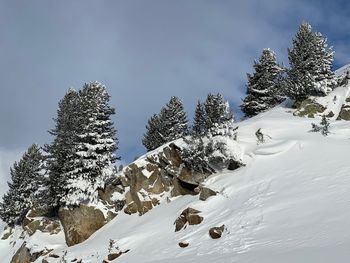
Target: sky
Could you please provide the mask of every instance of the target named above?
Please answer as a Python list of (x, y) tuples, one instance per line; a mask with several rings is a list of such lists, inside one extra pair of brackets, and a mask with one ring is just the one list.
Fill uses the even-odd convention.
[(314, 29), (326, 35), (329, 43), (335, 50), (335, 69), (350, 62), (350, 53), (347, 49), (350, 39), (350, 3), (346, 1), (300, 1), (296, 0), (274, 1), (244, 0), (239, 1), (213, 0), (120, 0), (114, 1), (66, 0), (56, 1), (40, 0), (24, 1), (14, 0), (8, 1), (0, 0), (0, 140), (1, 176), (7, 173), (9, 165), (32, 143), (44, 144), (53, 140), (46, 131), (53, 128), (58, 102), (70, 87), (80, 89), (85, 82), (98, 81), (105, 85), (111, 97), (111, 105), (116, 108), (117, 113), (113, 120), (118, 131), (119, 145), (118, 153), (122, 158), (122, 163), (128, 163), (145, 152), (141, 142), (147, 120), (150, 116), (159, 111), (172, 95), (182, 98), (190, 121), (198, 98), (204, 100), (207, 94), (221, 92), (229, 102), (236, 115), (240, 117), (239, 106), (245, 92), (246, 73), (252, 71), (252, 64), (259, 56), (263, 48), (269, 47), (276, 52), (278, 60), (288, 66), (287, 50), (301, 21), (309, 21)]

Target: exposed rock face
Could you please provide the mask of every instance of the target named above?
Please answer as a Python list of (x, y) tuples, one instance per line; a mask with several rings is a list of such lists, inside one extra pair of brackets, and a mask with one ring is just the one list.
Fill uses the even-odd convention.
[(305, 117), (314, 118), (316, 114), (320, 114), (324, 112), (326, 109), (325, 107), (315, 101), (310, 99), (305, 99), (307, 100), (302, 101), (300, 105), (297, 110), (298, 111), (295, 111), (294, 115), (302, 117)]
[(161, 195), (171, 189), (171, 196), (174, 196), (190, 194), (194, 195), (199, 194), (193, 190), (210, 175), (197, 173), (186, 167), (182, 161), (181, 156), (181, 149), (172, 143), (163, 149), (163, 151), (149, 156), (142, 163), (135, 162), (124, 169), (125, 179), (123, 181), (124, 187), (130, 187), (130, 190), (125, 194), (126, 200), (126, 207), (123, 212), (130, 214), (137, 213), (141, 215), (147, 212), (159, 203), (159, 200), (151, 197), (151, 195)]
[(209, 230), (209, 234), (212, 239), (217, 239), (221, 237), (225, 227), (225, 225), (223, 225), (219, 227), (214, 227)]
[(192, 208), (186, 208), (181, 214), (175, 221), (174, 223), (175, 225), (175, 232), (176, 232), (182, 229), (187, 223), (190, 225), (195, 225), (199, 224), (203, 221), (203, 217), (202, 217), (197, 214), (201, 212), (197, 210)]
[(66, 242), (69, 247), (82, 242), (89, 238), (92, 234), (103, 226), (108, 222), (104, 216), (103, 212), (95, 208), (90, 206), (80, 205), (79, 207), (71, 209), (60, 208), (59, 213), (59, 217), (64, 229)]
[(217, 193), (209, 188), (205, 187), (201, 187), (200, 185), (199, 190), (200, 190), (200, 194), (199, 199), (203, 201), (207, 200), (209, 197), (214, 196), (217, 194)]

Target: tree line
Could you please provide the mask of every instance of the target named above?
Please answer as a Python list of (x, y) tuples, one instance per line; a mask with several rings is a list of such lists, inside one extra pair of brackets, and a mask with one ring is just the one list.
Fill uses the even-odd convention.
[(313, 31), (309, 23), (304, 22), (300, 26), (298, 31), (293, 39), (292, 46), (288, 51), (289, 69), (277, 63), (275, 53), (269, 49), (264, 49), (259, 60), (254, 63), (254, 70), (253, 74), (247, 74), (248, 79), (246, 96), (243, 101), (241, 108), (246, 117), (252, 117), (275, 106), (287, 97), (293, 100), (296, 108), (304, 99), (310, 96), (325, 96), (336, 87), (337, 83), (335, 76), (332, 70), (333, 56), (334, 54), (332, 49), (328, 47), (327, 40), (321, 33)]
[[(115, 113), (115, 109), (109, 105), (110, 97), (104, 86), (96, 81), (84, 85), (79, 91), (69, 89), (59, 103), (54, 128), (49, 131), (53, 138), (52, 142), (41, 147), (35, 144), (29, 147), (19, 162), (15, 162), (11, 170), (11, 182), (8, 183), (9, 189), (0, 204), (0, 218), (10, 225), (20, 224), (32, 206), (46, 214), (55, 215), (60, 207), (73, 207), (86, 203), (97, 202), (97, 190), (104, 187), (106, 179), (116, 175), (114, 164), (117, 158), (118, 141), (115, 128), (111, 118)], [(241, 106), (242, 111), (246, 117), (252, 117), (275, 106), (287, 97), (293, 99), (296, 105), (309, 96), (323, 96), (330, 92), (337, 84), (332, 70), (333, 52), (327, 45), (327, 40), (319, 32), (313, 32), (309, 23), (302, 23), (294, 38), (292, 47), (288, 49), (289, 69), (277, 63), (275, 52), (269, 49), (264, 49), (259, 60), (254, 63), (254, 72), (248, 75), (247, 94)], [(200, 138), (204, 136), (210, 137), (227, 124), (233, 123), (233, 116), (228, 103), (221, 94), (209, 94), (204, 102), (197, 101), (192, 127), (188, 123), (188, 119), (181, 99), (173, 96), (165, 106), (148, 120), (142, 142), (148, 152), (172, 141), (190, 135), (193, 140), (199, 142), (193, 144), (194, 149), (189, 152), (187, 158), (194, 168), (199, 165), (198, 170), (206, 170), (205, 157), (199, 148), (204, 147)], [(206, 147), (211, 150), (219, 146)]]

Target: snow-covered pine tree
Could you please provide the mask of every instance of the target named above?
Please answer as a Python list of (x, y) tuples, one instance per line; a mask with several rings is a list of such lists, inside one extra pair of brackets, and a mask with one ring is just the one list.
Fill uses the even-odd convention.
[(11, 176), (12, 182), (8, 182), (9, 189), (7, 193), (4, 195), (2, 203), (0, 203), (0, 215), (1, 219), (10, 225), (20, 224), (31, 207), (33, 201), (34, 195), (39, 187), (43, 176), (42, 170), (43, 162), (43, 156), (38, 145), (32, 144), (24, 154), (19, 162), (15, 162), (11, 171)]
[(288, 84), (286, 90), (286, 94), (297, 102), (301, 101), (310, 95), (316, 95), (321, 96), (326, 94), (333, 89), (336, 84), (334, 74), (331, 69), (333, 61), (333, 53), (332, 49), (328, 47), (327, 40), (320, 32), (313, 32), (310, 24), (303, 22), (300, 26), (298, 31), (293, 41), (293, 45), (291, 49), (288, 49), (288, 55), (290, 66), (288, 73)]
[(206, 132), (206, 114), (204, 104), (199, 101), (198, 100), (195, 111), (194, 121), (192, 129), (192, 134), (195, 135), (199, 136), (205, 134)]
[(166, 143), (165, 139), (161, 133), (161, 125), (159, 115), (155, 114), (148, 120), (148, 124), (146, 126), (146, 132), (143, 137), (142, 142), (146, 149), (149, 151), (153, 150), (159, 147), (165, 143)]
[(247, 88), (247, 95), (243, 101), (243, 104), (240, 106), (242, 111), (246, 117), (250, 117), (254, 116), (275, 106), (282, 101), (280, 88), (281, 86), (281, 78), (283, 71), (284, 71), (282, 67), (278, 65), (275, 54), (272, 50), (268, 49), (264, 49), (258, 62), (256, 61), (254, 64), (254, 74), (247, 74), (248, 81)]
[(208, 94), (207, 98), (204, 105), (206, 114), (206, 129), (209, 130), (226, 122), (228, 122), (233, 120), (233, 115), (231, 111), (230, 110), (228, 102), (224, 100), (223, 96), (219, 93), (215, 95), (213, 94)]
[(184, 109), (182, 101), (176, 96), (172, 96), (169, 102), (162, 109), (159, 115), (160, 120), (161, 124), (161, 133), (165, 141), (169, 142), (182, 137), (188, 133), (187, 115)]
[(77, 134), (80, 129), (78, 120), (79, 112), (79, 93), (72, 89), (69, 89), (58, 105), (57, 116), (54, 120), (55, 122), (55, 127), (48, 132), (55, 137), (52, 143), (45, 145), (44, 149), (47, 154), (46, 159), (46, 168), (49, 176), (50, 196), (52, 206), (57, 208), (62, 197), (65, 196), (65, 186), (67, 183), (67, 178), (64, 176), (67, 171), (72, 170), (69, 166), (69, 162), (74, 154), (74, 146), (77, 142)]
[(65, 167), (65, 175), (68, 179), (65, 188), (66, 195), (61, 199), (61, 203), (66, 206), (77, 206), (82, 203), (94, 203), (97, 199), (97, 190), (104, 187), (104, 180), (113, 174), (113, 164), (117, 158), (115, 155), (117, 148), (116, 130), (110, 117), (115, 113), (115, 109), (109, 106), (110, 97), (103, 85), (97, 82), (94, 82), (84, 85), (83, 89), (79, 91), (79, 104), (78, 125), (79, 129), (76, 136), (77, 140), (74, 144), (74, 154)]

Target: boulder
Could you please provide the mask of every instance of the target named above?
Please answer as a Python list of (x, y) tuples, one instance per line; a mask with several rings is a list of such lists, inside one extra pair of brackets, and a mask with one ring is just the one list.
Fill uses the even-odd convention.
[(203, 201), (207, 200), (209, 197), (214, 196), (218, 193), (214, 191), (209, 188), (205, 187), (199, 187), (200, 192), (199, 199)]
[(316, 114), (322, 114), (326, 109), (324, 106), (311, 99), (307, 99), (301, 102), (301, 103), (295, 112), (294, 115), (302, 117), (305, 117), (314, 118)]
[(223, 225), (219, 227), (214, 227), (210, 228), (209, 233), (210, 237), (213, 239), (217, 239), (221, 237), (225, 227), (225, 225)]
[(197, 210), (192, 208), (186, 208), (181, 214), (175, 221), (174, 223), (175, 225), (175, 232), (180, 231), (187, 223), (190, 225), (195, 225), (199, 224), (203, 221), (203, 217), (202, 217), (197, 214), (201, 212)]
[(26, 220), (24, 220), (22, 227), (30, 236), (34, 234), (35, 232), (39, 230), (39, 231), (52, 234), (56, 234), (60, 232), (61, 231), (61, 227), (60, 223), (58, 219), (50, 218), (44, 218), (46, 217), (40, 218), (30, 218), (26, 217)]
[(107, 259), (111, 261), (117, 258), (121, 255), (122, 255), (122, 252), (117, 252), (119, 253), (112, 253), (108, 254), (107, 258), (109, 258)]
[(5, 240), (9, 238), (11, 236), (13, 232), (13, 228), (8, 226), (6, 226), (2, 235), (1, 240)]
[(31, 253), (30, 249), (26, 247), (26, 242), (23, 242), (23, 243), (12, 258), (10, 262), (11, 263), (28, 263), (33, 262), (40, 257), (48, 254), (48, 253), (53, 250), (44, 249), (44, 250), (33, 253)]
[(350, 105), (343, 105), (340, 112), (339, 113), (338, 118), (336, 119), (341, 120), (345, 120), (349, 121), (350, 119)]
[(70, 209), (66, 208), (60, 208), (58, 214), (64, 230), (66, 242), (69, 247), (82, 242), (89, 238), (91, 235), (107, 223), (107, 221), (102, 211), (92, 206), (81, 205), (78, 207)]
[(31, 257), (30, 251), (26, 246), (26, 242), (24, 242), (12, 258), (10, 262), (11, 263), (28, 263), (32, 262)]
[(178, 245), (182, 248), (188, 247), (189, 245), (189, 243), (187, 242), (179, 242), (179, 244)]

